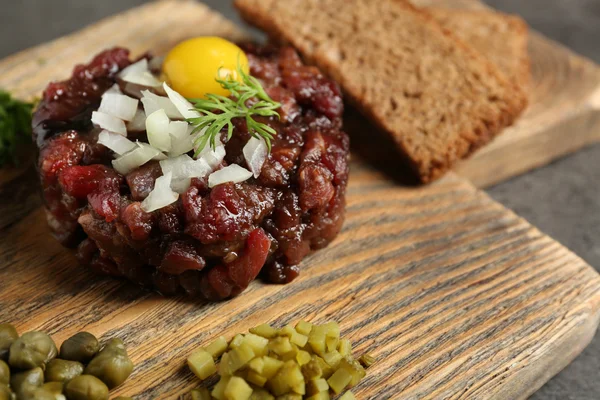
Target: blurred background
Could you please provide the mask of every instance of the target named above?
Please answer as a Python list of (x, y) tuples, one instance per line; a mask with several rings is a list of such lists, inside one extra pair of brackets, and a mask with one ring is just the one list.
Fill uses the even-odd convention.
[[(547, 166), (488, 189), (489, 194), (571, 249), (593, 266), (600, 270), (600, 143)], [(32, 46), (45, 42), (80, 29), (106, 16), (146, 3), (146, 0), (1, 0), (2, 8), (0, 15), (0, 58)], [(600, 0), (485, 0), (488, 4), (506, 12), (518, 14), (525, 18), (531, 27), (572, 49), (600, 63)], [(589, 400), (600, 400), (600, 335), (596, 335), (596, 339), (572, 364), (534, 395), (532, 399)], [(239, 21), (230, 0), (202, 0), (235, 21)]]

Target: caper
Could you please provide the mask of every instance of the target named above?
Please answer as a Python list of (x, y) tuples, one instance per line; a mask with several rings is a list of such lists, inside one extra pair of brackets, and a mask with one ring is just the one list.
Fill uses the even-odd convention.
[(19, 400), (25, 400), (29, 399), (37, 388), (41, 387), (44, 382), (44, 375), (43, 370), (39, 367), (33, 369), (11, 375), (10, 386)]
[(2, 360), (0, 360), (0, 384), (8, 385), (10, 381), (10, 369), (8, 365)]
[(63, 343), (60, 349), (60, 358), (66, 360), (77, 361), (83, 363), (88, 363), (98, 352), (100, 348), (99, 342), (95, 336), (87, 332), (80, 332), (71, 337), (64, 342)]
[(67, 383), (65, 387), (65, 393), (68, 400), (108, 400), (109, 391), (106, 385), (100, 380), (94, 376), (88, 375), (79, 375)]
[(37, 367), (44, 367), (46, 363), (57, 355), (57, 349), (52, 339), (46, 333), (33, 331), (24, 334), (19, 338), (14, 341), (10, 347), (9, 362), (9, 366), (21, 369), (31, 369)]
[(13, 394), (12, 392), (7, 385), (3, 384), (0, 384), (0, 400), (12, 400), (13, 398)]
[(17, 332), (13, 325), (5, 323), (0, 324), (0, 359), (7, 361), (8, 360), (9, 350), (12, 343), (19, 337)]
[(52, 360), (47, 364), (45, 372), (45, 381), (50, 382), (66, 382), (83, 373), (84, 367), (81, 363), (74, 361), (64, 360), (56, 358)]
[(42, 385), (42, 388), (52, 393), (56, 396), (57, 395), (61, 395), (63, 392), (64, 387), (64, 383), (62, 382), (47, 382)]
[(132, 362), (129, 358), (123, 342), (119, 339), (112, 339), (92, 360), (85, 369), (83, 374), (93, 375), (101, 380), (111, 389), (120, 385), (128, 378), (132, 371), (134, 366)]
[(31, 394), (26, 396), (23, 400), (56, 400), (56, 395), (50, 391), (47, 390), (42, 387), (35, 389)]

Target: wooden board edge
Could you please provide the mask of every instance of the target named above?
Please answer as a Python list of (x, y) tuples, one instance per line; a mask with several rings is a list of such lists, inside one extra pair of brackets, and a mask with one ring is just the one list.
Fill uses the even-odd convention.
[(592, 341), (597, 331), (600, 321), (600, 310), (596, 310), (594, 315), (588, 314), (594, 318), (582, 319), (582, 323), (574, 328), (570, 334), (563, 337), (552, 344), (552, 349), (543, 354), (536, 362), (529, 365), (517, 373), (511, 375), (501, 387), (499, 391), (490, 394), (489, 400), (498, 400), (513, 399), (524, 400), (528, 398), (532, 395), (551, 379), (571, 363)]
[[(476, 153), (472, 158), (461, 162), (455, 167), (454, 172), (460, 176), (472, 182), (477, 188), (484, 189), (490, 187), (549, 164), (586, 147), (600, 142), (600, 110), (590, 109), (589, 110), (528, 137), (520, 139), (518, 146), (491, 146), (485, 150), (485, 154)], [(560, 141), (560, 148), (552, 144)], [(498, 160), (498, 163), (490, 163), (490, 159)], [(563, 140), (567, 134), (569, 140)]]

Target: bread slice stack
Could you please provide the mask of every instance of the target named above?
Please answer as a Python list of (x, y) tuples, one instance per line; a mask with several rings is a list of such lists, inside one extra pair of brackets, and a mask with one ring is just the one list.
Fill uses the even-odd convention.
[(399, 150), (423, 182), (430, 182), (446, 172), (453, 164), (487, 143), (505, 127), (511, 125), (526, 106), (527, 100), (523, 90), (506, 78), (492, 62), (442, 27), (431, 14), (416, 7), (404, 0), (237, 0), (236, 5), (245, 19), (270, 34), (273, 38), (286, 41), (295, 46), (309, 62), (314, 63), (338, 81), (348, 97), (368, 117), (391, 136)]

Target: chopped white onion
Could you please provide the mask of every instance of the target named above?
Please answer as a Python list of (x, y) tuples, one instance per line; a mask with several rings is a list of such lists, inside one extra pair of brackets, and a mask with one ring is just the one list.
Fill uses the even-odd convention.
[(161, 86), (162, 82), (157, 79), (151, 72), (147, 71), (139, 73), (130, 73), (120, 78), (127, 82), (143, 86), (150, 87), (157, 87)]
[(114, 93), (118, 94), (122, 94), (122, 92), (119, 85), (118, 84), (114, 84), (114, 85), (105, 92), (104, 92), (103, 96), (109, 94)]
[(128, 96), (116, 93), (106, 93), (102, 96), (102, 100), (98, 111), (126, 121), (132, 121), (137, 111), (139, 101)]
[(194, 118), (198, 118), (202, 115), (197, 111), (195, 111), (193, 105), (185, 98), (179, 93), (170, 88), (165, 81), (163, 87), (168, 96), (168, 97), (175, 106), (181, 115), (186, 119)]
[(122, 78), (127, 75), (132, 74), (140, 74), (149, 70), (148, 64), (148, 60), (146, 58), (142, 58), (141, 60), (128, 66), (121, 71), (120, 72), (118, 76)]
[(112, 161), (112, 164), (115, 170), (124, 175), (154, 159), (155, 160), (161, 160), (166, 157), (160, 151), (145, 143), (136, 142), (137, 148), (136, 148), (129, 152)]
[(264, 140), (252, 137), (243, 148), (244, 157), (249, 168), (253, 173), (254, 177), (257, 178), (260, 174), (265, 161), (266, 161), (268, 153), (268, 148)]
[(146, 114), (149, 115), (159, 109), (164, 109), (168, 117), (172, 119), (177, 119), (179, 120), (184, 119), (182, 115), (178, 110), (171, 100), (167, 97), (159, 96), (147, 90), (142, 91), (142, 100)]
[(177, 201), (180, 195), (171, 190), (172, 173), (168, 173), (156, 179), (153, 189), (145, 200), (142, 202), (141, 207), (144, 212), (152, 212), (156, 210), (167, 206)]
[(104, 130), (99, 134), (98, 143), (103, 145), (108, 148), (114, 152), (118, 155), (122, 155), (136, 148), (135, 143), (129, 140), (124, 136)]
[(212, 171), (210, 167), (203, 159), (195, 160), (185, 154), (178, 157), (167, 159), (160, 162), (161, 167), (163, 174), (172, 173), (173, 177), (171, 188), (178, 193), (184, 193), (189, 187), (192, 178), (202, 178)]
[(142, 132), (146, 130), (146, 115), (145, 113), (142, 109), (138, 108), (134, 117), (127, 125), (127, 131), (130, 132)]
[(93, 124), (97, 125), (101, 128), (106, 130), (126, 136), (127, 134), (126, 126), (123, 120), (113, 116), (106, 114), (102, 112), (98, 112), (94, 111), (91, 119)]
[(149, 144), (155, 148), (162, 151), (169, 151), (171, 148), (171, 138), (169, 134), (169, 128), (170, 122), (169, 118), (163, 109), (159, 109), (148, 116), (146, 120), (146, 128)]
[(218, 185), (229, 182), (235, 183), (239, 183), (244, 181), (252, 177), (253, 173), (246, 169), (236, 164), (232, 164), (222, 169), (214, 172), (209, 176), (208, 183), (209, 187), (212, 188)]
[(190, 152), (194, 146), (193, 142), (193, 138), (189, 124), (183, 121), (172, 121), (169, 126), (169, 133), (171, 137), (171, 149), (168, 153), (170, 157), (175, 157)]
[[(225, 147), (219, 138), (217, 137), (215, 141), (215, 149), (212, 148), (210, 141), (208, 141), (203, 149), (199, 153), (197, 158), (201, 158), (205, 160), (209, 164), (213, 170), (219, 166), (225, 157), (226, 154)], [(198, 135), (204, 134), (204, 131), (200, 131)], [(197, 151), (199, 149), (194, 149)]]

